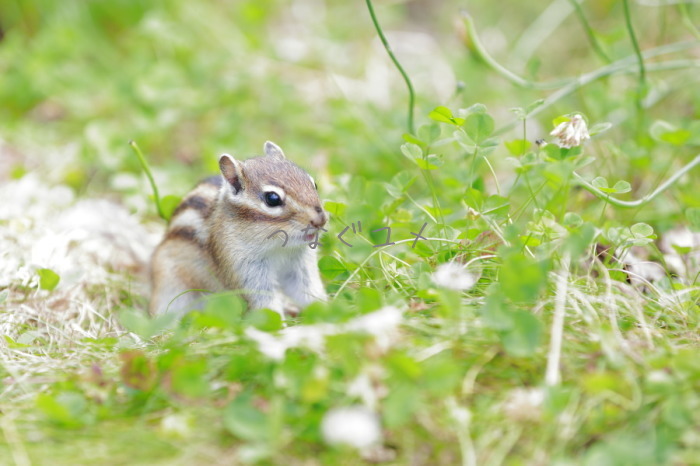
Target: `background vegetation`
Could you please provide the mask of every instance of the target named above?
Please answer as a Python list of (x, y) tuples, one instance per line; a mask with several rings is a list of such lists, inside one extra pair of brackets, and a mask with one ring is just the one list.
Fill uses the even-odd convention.
[[(407, 128), (407, 90), (377, 36), (365, 3), (329, 0), (188, 2), (6, 0), (0, 4), (0, 333), (0, 462), (12, 464), (229, 464), (248, 461), (275, 464), (355, 464), (366, 461), (406, 464), (693, 464), (700, 455), (697, 256), (700, 197), (695, 170), (682, 177), (667, 191), (630, 209), (613, 204), (643, 198), (695, 157), (699, 140), (697, 8), (689, 3), (602, 0), (534, 2), (379, 1), (374, 8), (388, 38), (416, 88), (415, 130)], [(332, 218), (319, 257), (331, 302), (313, 305), (285, 330), (273, 312), (246, 313), (235, 295), (215, 295), (204, 310), (179, 322), (146, 316), (148, 255), (164, 229), (151, 201), (149, 186), (127, 141), (136, 140), (147, 157), (162, 195), (183, 196), (199, 178), (214, 172), (221, 152), (243, 157), (258, 153), (269, 138), (314, 175)], [(560, 149), (549, 134), (563, 115), (583, 114), (595, 135), (582, 148)], [(364, 231), (342, 237), (354, 247), (345, 246), (336, 235), (359, 221)], [(395, 245), (375, 249), (384, 241), (388, 225)], [(597, 197), (582, 187), (582, 179), (599, 188)], [(332, 413), (347, 410), (334, 425)]]

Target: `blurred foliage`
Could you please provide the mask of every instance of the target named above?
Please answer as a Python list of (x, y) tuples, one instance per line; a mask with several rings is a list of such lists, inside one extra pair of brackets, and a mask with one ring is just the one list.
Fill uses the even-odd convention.
[[(125, 298), (118, 309), (99, 309), (106, 321), (116, 316), (125, 332), (53, 337), (39, 317), (4, 338), (4, 354), (71, 361), (25, 378), (0, 363), (2, 426), (0, 457), (39, 464), (225, 462), (355, 464), (361, 461), (431, 464), (690, 464), (697, 457), (700, 366), (696, 361), (698, 320), (695, 246), (662, 251), (657, 240), (674, 225), (699, 225), (700, 194), (693, 173), (640, 208), (624, 210), (580, 187), (579, 175), (604, 194), (624, 200), (642, 198), (696, 154), (698, 116), (696, 6), (631, 4), (632, 21), (643, 52), (666, 47), (645, 59), (646, 79), (641, 79), (620, 0), (524, 2), (501, 8), (488, 1), (471, 1), (469, 13), (489, 58), (479, 51), (457, 2), (377, 2), (376, 12), (393, 48), (417, 86), (416, 134), (405, 133), (406, 89), (378, 41), (364, 4), (336, 0), (203, 2), (47, 1), (6, 0), (0, 4), (0, 142), (17, 155), (7, 177), (18, 180), (30, 172), (69, 186), (81, 197), (115, 196), (148, 221), (156, 215), (140, 165), (127, 143), (134, 139), (143, 150), (164, 196), (183, 196), (200, 177), (215, 172), (221, 151), (247, 158), (270, 138), (315, 176), (331, 218), (318, 264), (333, 300), (312, 305), (287, 326), (271, 311), (248, 313), (241, 299), (229, 294), (212, 295), (204, 309), (182, 318), (145, 316), (136, 299)], [(369, 406), (382, 424), (382, 437), (372, 451), (329, 445), (322, 422), (331, 409), (358, 404)], [(37, 281), (8, 286), (0, 300), (26, 306), (61, 292), (61, 276), (50, 268), (40, 268)], [(593, 136), (583, 147), (559, 147), (549, 133), (577, 113), (584, 115)], [(649, 280), (623, 259), (631, 251), (664, 266), (662, 276)], [(463, 266), (457, 274), (440, 275), (446, 262)], [(395, 245), (375, 248), (387, 239), (386, 226)]]

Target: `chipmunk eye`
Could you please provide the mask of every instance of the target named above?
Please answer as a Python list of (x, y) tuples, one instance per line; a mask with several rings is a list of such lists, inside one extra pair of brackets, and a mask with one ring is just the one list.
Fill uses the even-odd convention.
[(264, 193), (264, 198), (265, 202), (268, 206), (273, 207), (279, 206), (283, 204), (282, 200), (278, 193), (271, 191), (269, 191)]

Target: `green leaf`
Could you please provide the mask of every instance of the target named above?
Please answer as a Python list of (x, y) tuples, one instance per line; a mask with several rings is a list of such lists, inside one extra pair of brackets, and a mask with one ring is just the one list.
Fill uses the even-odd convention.
[(170, 367), (170, 382), (172, 390), (176, 393), (194, 398), (205, 396), (209, 390), (209, 384), (207, 380), (207, 365), (206, 360), (202, 359), (191, 361), (180, 359)]
[(393, 351), (386, 357), (386, 367), (392, 377), (392, 378), (413, 383), (422, 375), (423, 371), (419, 363), (412, 357), (400, 351)]
[(401, 136), (406, 142), (414, 144), (422, 147), (426, 145), (426, 143), (422, 141), (415, 136), (409, 133), (405, 133)]
[(631, 226), (630, 230), (635, 237), (648, 237), (653, 236), (654, 232), (653, 228), (649, 225), (645, 223), (638, 223)]
[(454, 117), (450, 109), (443, 106), (439, 106), (429, 113), (429, 118), (442, 123), (446, 123), (458, 126), (462, 124), (464, 121), (462, 118)]
[(562, 123), (571, 121), (571, 118), (567, 116), (563, 115), (561, 116), (559, 116), (552, 120), (552, 123), (554, 127), (556, 127), (560, 125)]
[(593, 225), (589, 223), (585, 223), (570, 233), (564, 244), (564, 249), (569, 251), (572, 257), (578, 257), (586, 251), (593, 241), (596, 233)]
[(329, 201), (324, 202), (324, 209), (331, 215), (339, 217), (343, 217), (347, 209), (347, 205), (343, 203), (339, 202)]
[(42, 268), (37, 271), (40, 280), (39, 284), (41, 289), (51, 291), (55, 289), (58, 284), (60, 280), (60, 276), (52, 270), (47, 268)]
[(420, 146), (412, 143), (405, 143), (401, 146), (401, 150), (404, 155), (411, 160), (418, 160), (422, 159), (423, 155), (423, 151)]
[(630, 183), (626, 181), (621, 180), (617, 182), (616, 182), (612, 189), (614, 190), (614, 192), (619, 194), (622, 193), (626, 193), (631, 191), (631, 187)]
[(572, 212), (568, 212), (564, 215), (563, 224), (566, 228), (576, 228), (583, 224), (583, 219), (579, 214)]
[(546, 285), (547, 279), (546, 274), (547, 268), (543, 262), (536, 262), (520, 253), (511, 253), (504, 260), (499, 273), (499, 280), (505, 296), (516, 302), (525, 302), (530, 303), (536, 300), (542, 288)]
[(67, 407), (57, 401), (52, 395), (41, 393), (37, 397), (36, 404), (39, 409), (50, 421), (69, 427), (76, 427), (80, 426), (80, 423), (75, 421), (72, 415)]
[(204, 309), (201, 313), (195, 315), (194, 323), (197, 327), (204, 328), (209, 327), (213, 328), (234, 329), (238, 327), (242, 321), (242, 317), (246, 309), (246, 305), (242, 297), (236, 295), (231, 293), (217, 293), (206, 296), (206, 303)]
[(171, 219), (173, 213), (177, 207), (180, 203), (182, 199), (181, 197), (173, 195), (167, 195), (160, 199), (160, 203), (163, 214), (166, 221)]
[(438, 168), (438, 166), (431, 163), (427, 160), (421, 159), (419, 158), (414, 160), (418, 167), (424, 170), (434, 170)]
[(527, 115), (525, 109), (521, 107), (515, 107), (509, 109), (511, 112), (515, 114), (517, 118), (523, 120), (525, 119)]
[(418, 136), (423, 140), (425, 140), (431, 143), (437, 139), (440, 135), (441, 131), (440, 126), (434, 123), (430, 123), (432, 124), (427, 124), (423, 125), (418, 128)]
[(273, 332), (279, 330), (283, 327), (282, 323), (282, 319), (279, 313), (269, 309), (259, 309), (257, 310), (253, 310), (246, 314), (245, 321), (258, 329), (267, 332)]
[(541, 106), (545, 103), (545, 99), (539, 99), (529, 104), (525, 109), (525, 113), (529, 115), (530, 113)]
[(442, 352), (421, 362), (420, 367), (422, 368), (423, 374), (420, 380), (420, 385), (432, 393), (444, 395), (448, 394), (463, 378), (462, 361), (458, 361), (450, 352)]
[(177, 313), (166, 313), (156, 317), (150, 318), (145, 314), (134, 309), (127, 309), (119, 313), (119, 321), (126, 329), (144, 339), (149, 339), (154, 336), (161, 333), (165, 330), (173, 325), (177, 321), (178, 317)]
[(465, 118), (472, 114), (481, 114), (487, 112), (487, 108), (484, 104), (476, 103), (465, 109), (460, 109), (459, 114)]
[(543, 325), (536, 316), (526, 311), (518, 310), (513, 312), (511, 316), (512, 324), (511, 328), (501, 336), (504, 347), (509, 354), (519, 357), (525, 357), (533, 355), (537, 349), (540, 343)]
[(16, 164), (11, 168), (10, 173), (10, 178), (14, 180), (21, 179), (28, 171), (26, 167), (24, 165), (20, 164)]
[(247, 391), (236, 397), (225, 409), (223, 415), (223, 423), (227, 430), (241, 439), (253, 442), (263, 442), (269, 439), (270, 427), (267, 416), (253, 405), (253, 395), (251, 391)]
[(460, 146), (464, 149), (469, 152), (474, 152), (477, 146), (476, 142), (471, 139), (464, 131), (464, 130), (460, 128), (454, 131), (453, 136)]
[(382, 306), (382, 295), (376, 289), (363, 287), (358, 290), (356, 297), (357, 304), (359, 309), (361, 313), (366, 313), (371, 312), (378, 309)]
[(688, 220), (690, 228), (692, 231), (696, 232), (700, 231), (700, 208), (692, 207), (685, 210), (686, 219)]
[(479, 143), (485, 140), (493, 133), (495, 126), (493, 118), (485, 113), (476, 113), (468, 116), (464, 124), (464, 130), (469, 137), (477, 143)]
[(504, 144), (507, 149), (512, 155), (519, 156), (525, 154), (529, 150), (532, 145), (530, 141), (523, 139), (515, 139), (517, 140), (506, 141)]
[(388, 395), (383, 401), (383, 420), (387, 428), (396, 428), (400, 427), (410, 420), (413, 414), (421, 406), (421, 393), (419, 389), (413, 385), (407, 383), (403, 383), (390, 390)]
[(608, 183), (606, 179), (606, 178), (598, 176), (590, 183), (595, 187), (601, 190), (607, 189), (608, 187)]
[(331, 280), (348, 270), (339, 260), (334, 257), (330, 256), (323, 256), (320, 260), (318, 265), (321, 273), (325, 278)]
[(480, 313), (485, 325), (489, 328), (496, 330), (504, 331), (510, 329), (512, 326), (512, 312), (504, 301), (500, 287), (497, 286), (491, 289), (492, 291), (486, 299), (483, 307), (481, 308)]
[(508, 214), (510, 206), (509, 200), (503, 196), (495, 195), (490, 195), (484, 202), (483, 206), (482, 215), (489, 216), (498, 219), (505, 219)]
[(119, 356), (122, 364), (120, 370), (121, 381), (130, 388), (147, 392), (151, 391), (156, 386), (158, 375), (158, 371), (154, 362), (145, 355), (143, 351), (139, 350), (130, 350), (121, 353)]
[(672, 248), (680, 255), (684, 255), (689, 253), (691, 252), (693, 248), (689, 246), (680, 246), (673, 244), (671, 244)]
[(384, 184), (388, 194), (396, 199), (403, 197), (404, 194), (416, 180), (416, 176), (408, 171), (403, 171), (398, 173), (394, 176), (390, 182)]
[(608, 130), (613, 126), (612, 123), (608, 122), (603, 122), (605, 123), (600, 123), (596, 124), (589, 128), (589, 135), (592, 136), (602, 133)]
[(94, 416), (89, 411), (89, 407), (86, 399), (82, 394), (75, 391), (66, 391), (55, 394), (56, 396), (42, 393), (37, 396), (36, 404), (38, 409), (48, 418), (48, 420), (65, 428), (78, 428), (90, 423), (94, 420)]
[(692, 135), (690, 131), (679, 128), (665, 121), (657, 120), (651, 125), (650, 134), (655, 140), (662, 142), (666, 142), (676, 146), (680, 146), (685, 144), (689, 140)]

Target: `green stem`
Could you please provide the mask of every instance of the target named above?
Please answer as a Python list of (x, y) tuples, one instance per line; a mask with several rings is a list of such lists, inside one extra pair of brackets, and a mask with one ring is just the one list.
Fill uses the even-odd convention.
[(408, 132), (411, 134), (415, 134), (414, 128), (413, 115), (415, 96), (414, 90), (411, 82), (407, 74), (395, 56), (390, 46), (376, 17), (374, 10), (373, 5), (371, 0), (365, 0), (372, 20), (376, 30), (383, 45), (390, 58), (402, 76), (408, 89), (409, 97), (408, 120)]
[(569, 0), (584, 30), (593, 49), (602, 60), (607, 63), (611, 63), (612, 60), (607, 56), (599, 42), (595, 36), (594, 32), (589, 23), (578, 0)]
[(570, 79), (560, 80), (549, 83), (539, 83), (528, 80), (512, 72), (497, 62), (486, 50), (479, 38), (472, 19), (470, 15), (463, 11), (462, 17), (466, 30), (467, 37), (473, 50), (479, 58), (500, 75), (513, 83), (521, 87), (527, 88), (544, 90), (549, 89), (555, 89), (570, 82)]
[[(561, 88), (547, 97), (542, 104), (528, 114), (528, 117), (532, 117), (538, 114), (554, 104), (561, 99), (575, 92), (582, 87), (602, 78), (609, 76), (616, 73), (626, 73), (636, 71), (636, 67), (631, 69), (627, 58), (617, 62), (576, 78), (569, 84)], [(664, 71), (696, 67), (700, 67), (700, 60), (670, 60), (665, 62), (659, 62), (653, 63), (647, 66), (647, 71)], [(497, 136), (510, 130), (518, 124), (519, 119), (514, 119), (512, 122), (494, 131), (493, 136)], [(697, 47), (698, 42), (694, 41)]]
[[(447, 238), (446, 222), (442, 210), (441, 206), (437, 197), (435, 184), (434, 179), (430, 170), (426, 169), (420, 169), (428, 185), (431, 192), (433, 203), (433, 208), (436, 210), (439, 217), (442, 225), (443, 235)], [(426, 155), (424, 151), (423, 156), (423, 160), (426, 165), (428, 164)]]
[(146, 175), (148, 179), (154, 194), (154, 200), (158, 214), (162, 219), (167, 220), (167, 218), (164, 213), (161, 206), (160, 199), (157, 186), (152, 175), (152, 173), (148, 164), (140, 149), (135, 141), (131, 140), (129, 144), (135, 152), (143, 170)]
[(629, 0), (623, 0), (624, 13), (626, 26), (636, 55), (639, 67), (640, 101), (643, 96), (646, 85), (646, 74), (643, 57), (633, 28), (629, 6)]
[(700, 32), (693, 23), (690, 17), (689, 11), (687, 3), (679, 3), (679, 9), (683, 22), (689, 30), (695, 37), (695, 38), (700, 40)]
[(671, 177), (649, 194), (635, 201), (621, 201), (601, 191), (592, 185), (576, 172), (572, 172), (576, 180), (582, 187), (596, 196), (614, 206), (626, 208), (632, 208), (641, 206), (652, 200), (675, 183), (680, 178), (693, 168), (700, 164), (700, 153), (694, 159), (672, 175)]

